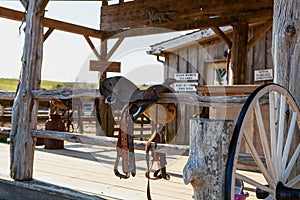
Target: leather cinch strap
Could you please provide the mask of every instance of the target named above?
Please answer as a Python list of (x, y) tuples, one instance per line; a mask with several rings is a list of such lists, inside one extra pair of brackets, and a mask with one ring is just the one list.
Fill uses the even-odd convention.
[[(134, 178), (136, 174), (135, 158), (134, 153), (133, 132), (133, 122), (129, 114), (128, 109), (128, 105), (125, 105), (123, 109), (122, 108), (121, 120), (118, 138), (117, 145), (117, 156), (114, 168), (114, 172), (116, 176), (122, 178), (126, 179), (130, 177), (130, 172)], [(124, 174), (121, 174), (118, 169), (120, 159), (122, 159), (122, 170)]]

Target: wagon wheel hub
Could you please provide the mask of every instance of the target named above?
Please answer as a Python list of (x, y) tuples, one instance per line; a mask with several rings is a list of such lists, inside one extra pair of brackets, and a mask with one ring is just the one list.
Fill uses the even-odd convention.
[[(276, 200), (291, 200), (300, 199), (300, 189), (296, 189), (287, 187), (281, 182), (278, 182), (277, 186), (276, 187)], [(258, 188), (256, 190), (256, 198), (261, 199), (265, 199), (269, 197), (269, 192), (264, 191)]]

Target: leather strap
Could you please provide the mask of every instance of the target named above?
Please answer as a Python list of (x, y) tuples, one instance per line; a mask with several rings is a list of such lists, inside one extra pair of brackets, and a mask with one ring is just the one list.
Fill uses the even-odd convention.
[[(134, 153), (133, 132), (133, 122), (129, 114), (128, 109), (128, 105), (125, 105), (122, 110), (120, 127), (119, 132), (117, 144), (117, 156), (114, 168), (115, 175), (118, 177), (126, 179), (130, 177), (130, 172), (134, 177), (136, 174), (135, 158)], [(121, 158), (122, 160), (122, 170), (124, 174), (121, 174), (118, 170), (118, 166)]]
[[(150, 160), (150, 152), (151, 144), (152, 142), (159, 143), (165, 143), (166, 141), (165, 137), (165, 133), (163, 130), (164, 128), (157, 133), (155, 129), (155, 132), (147, 142), (145, 150), (146, 156), (147, 171), (146, 171), (145, 175), (148, 180), (147, 187), (147, 200), (151, 200), (150, 181), (151, 180), (157, 180), (162, 179), (169, 180), (170, 178), (166, 171), (166, 166), (167, 162), (166, 161), (166, 157), (165, 153), (162, 153), (154, 152), (152, 148), (152, 160)], [(150, 176), (150, 173), (153, 163), (157, 161), (158, 169), (153, 173), (153, 177)], [(155, 128), (158, 129), (158, 127)]]

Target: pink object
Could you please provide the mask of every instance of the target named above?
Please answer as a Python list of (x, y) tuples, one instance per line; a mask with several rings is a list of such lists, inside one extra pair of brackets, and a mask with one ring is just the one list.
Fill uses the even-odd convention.
[(249, 197), (249, 193), (245, 192), (247, 193), (239, 194), (235, 194), (235, 200), (246, 200), (247, 197)]

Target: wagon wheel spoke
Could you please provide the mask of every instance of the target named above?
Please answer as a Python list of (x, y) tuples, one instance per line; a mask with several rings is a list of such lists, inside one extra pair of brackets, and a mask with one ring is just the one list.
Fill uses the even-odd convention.
[(286, 186), (288, 187), (292, 187), (300, 182), (300, 175), (297, 176), (288, 182), (287, 182)]
[(273, 195), (271, 195), (269, 196), (264, 200), (275, 200), (275, 196)]
[(243, 135), (247, 144), (250, 149), (252, 155), (257, 165), (260, 169), (266, 179), (268, 183), (274, 187), (275, 187), (275, 185), (274, 181), (273, 181), (271, 176), (268, 172), (267, 168), (266, 168), (261, 160), (257, 151), (250, 139), (249, 134), (246, 133)]
[(291, 159), (289, 164), (288, 165), (288, 166), (284, 172), (283, 181), (283, 182), (287, 182), (286, 181), (288, 178), (297, 160), (299, 156), (300, 150), (300, 144), (299, 144)]
[(272, 184), (272, 186), (275, 186), (274, 180), (270, 180), (272, 179), (271, 177), (275, 178), (275, 174), (272, 162), (270, 150), (264, 125), (261, 109), (259, 103), (260, 102), (256, 102), (254, 109), (258, 126), (260, 137), (260, 139), (262, 143), (263, 150), (267, 164), (267, 166), (270, 171), (270, 177), (268, 178), (266, 177), (268, 181), (269, 184)]
[(271, 194), (275, 194), (275, 190), (273, 189), (271, 189), (271, 188), (261, 184), (255, 180), (248, 177), (244, 175), (236, 173), (236, 178), (252, 185), (253, 186), (254, 186), (268, 192)]
[[(226, 172), (225, 199), (234, 199), (235, 180), (241, 180), (251, 186), (258, 188), (265, 194), (264, 199), (270, 200), (275, 199), (278, 193), (289, 191), (289, 189), (298, 189), (300, 184), (299, 166), (300, 152), (299, 134), (300, 132), (300, 114), (299, 109), (293, 98), (287, 90), (280, 86), (275, 84), (269, 84), (260, 87), (250, 95), (242, 109), (236, 123), (229, 150), (229, 155)], [(244, 154), (250, 152), (253, 160), (252, 169), (260, 175), (254, 176), (254, 173), (246, 173), (242, 171), (237, 172), (243, 163), (238, 160), (242, 158), (239, 154)], [(284, 189), (277, 187), (282, 181)], [(245, 168), (250, 171), (251, 167), (248, 166)]]
[[(282, 160), (282, 151), (283, 147), (284, 133), (284, 123), (285, 117), (286, 101), (285, 96), (281, 95), (280, 102), (280, 106), (279, 123), (278, 132), (277, 149), (277, 158), (279, 161)], [(280, 162), (278, 166), (278, 170), (279, 174), (282, 174), (283, 170), (282, 168), (282, 164)], [(279, 179), (283, 178), (279, 176)]]
[(279, 180), (279, 171), (278, 173), (279, 160), (277, 156), (277, 140), (276, 127), (277, 121), (275, 111), (275, 94), (276, 96), (275, 92), (271, 92), (269, 95), (269, 109), (270, 127), (270, 133), (271, 147), (272, 161), (274, 168), (274, 173), (276, 180)]
[(293, 113), (289, 129), (286, 141), (284, 148), (282, 163), (283, 170), (284, 169), (285, 169), (287, 163), (289, 152), (290, 154), (290, 149), (292, 141), (294, 131), (297, 117), (297, 112), (293, 112)]

